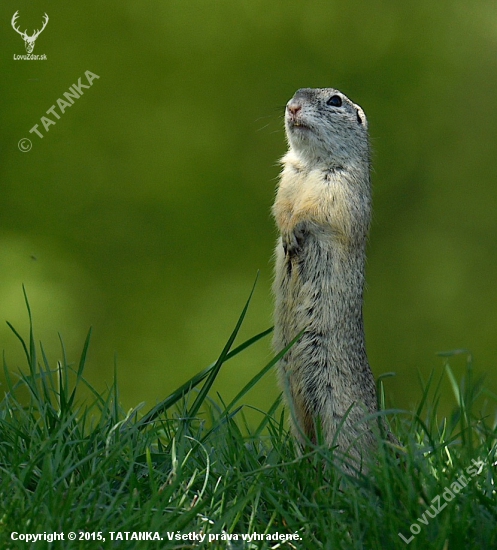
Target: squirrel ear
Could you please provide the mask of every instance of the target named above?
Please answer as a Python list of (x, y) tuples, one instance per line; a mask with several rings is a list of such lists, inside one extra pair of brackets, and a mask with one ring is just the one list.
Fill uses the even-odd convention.
[(361, 115), (359, 109), (356, 109), (356, 113), (358, 122), (359, 124), (363, 124), (363, 119), (362, 121)]

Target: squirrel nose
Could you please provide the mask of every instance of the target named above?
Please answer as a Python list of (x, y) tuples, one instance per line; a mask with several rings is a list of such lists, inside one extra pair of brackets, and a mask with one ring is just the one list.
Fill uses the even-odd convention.
[(299, 103), (292, 100), (287, 104), (287, 109), (291, 115), (292, 114), (294, 116), (302, 109), (302, 105)]

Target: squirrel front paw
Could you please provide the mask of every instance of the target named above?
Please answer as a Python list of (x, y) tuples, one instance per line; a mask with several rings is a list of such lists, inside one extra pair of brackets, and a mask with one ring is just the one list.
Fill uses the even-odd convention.
[(302, 248), (304, 242), (308, 233), (304, 224), (301, 223), (294, 227), (294, 229), (290, 232), (282, 235), (282, 243), (285, 254), (286, 255), (291, 257), (297, 255)]

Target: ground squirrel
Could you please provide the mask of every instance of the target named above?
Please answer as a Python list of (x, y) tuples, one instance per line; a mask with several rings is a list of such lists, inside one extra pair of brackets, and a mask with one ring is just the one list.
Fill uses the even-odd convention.
[(302, 442), (306, 437), (316, 442), (316, 428), (318, 421), (326, 442), (357, 458), (373, 444), (373, 434), (361, 419), (377, 410), (375, 382), (366, 355), (362, 310), (365, 269), (365, 250), (371, 215), (370, 161), (367, 120), (363, 110), (339, 91), (331, 88), (317, 89), (299, 89), (286, 106), (285, 125), (289, 149), (282, 161), (283, 168), (273, 209), (273, 213), (280, 233), (276, 248), (275, 278), (273, 288), (275, 299), (275, 327), (273, 345), (279, 352), (304, 330), (302, 337), (278, 363), (279, 380), (292, 413), (294, 435)]

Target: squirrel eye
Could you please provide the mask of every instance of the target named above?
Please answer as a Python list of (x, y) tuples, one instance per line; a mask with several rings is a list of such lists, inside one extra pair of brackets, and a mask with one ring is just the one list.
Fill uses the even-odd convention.
[(337, 95), (333, 95), (327, 102), (327, 105), (338, 107), (342, 106), (342, 101), (341, 97)]

